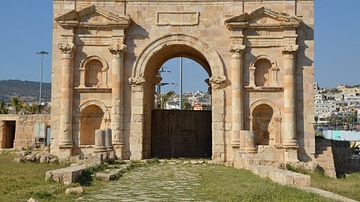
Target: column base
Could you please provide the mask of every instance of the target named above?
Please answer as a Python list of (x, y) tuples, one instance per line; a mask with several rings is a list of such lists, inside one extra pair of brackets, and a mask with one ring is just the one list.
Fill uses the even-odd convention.
[(293, 146), (285, 145), (287, 146), (283, 146), (284, 158), (285, 162), (299, 162), (298, 157), (298, 151), (297, 153), (299, 146)]
[(60, 140), (60, 142), (58, 144), (59, 147), (65, 147), (63, 148), (69, 147), (73, 147), (73, 141), (71, 140)]
[(61, 163), (65, 162), (66, 164), (70, 159), (70, 158), (73, 154), (73, 149), (72, 145), (70, 146), (60, 146), (59, 144), (59, 149), (58, 154), (59, 162)]
[(116, 158), (123, 159), (124, 159), (123, 151), (124, 147), (124, 144), (113, 144), (113, 147), (114, 155), (118, 157)]

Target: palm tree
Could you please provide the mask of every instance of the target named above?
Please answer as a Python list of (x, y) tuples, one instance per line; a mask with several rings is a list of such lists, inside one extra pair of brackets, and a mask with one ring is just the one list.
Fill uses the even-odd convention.
[(348, 130), (349, 128), (350, 130), (350, 123), (351, 125), (354, 121), (356, 117), (356, 113), (352, 112), (352, 113), (345, 116), (344, 120), (346, 124)]
[(33, 103), (30, 105), (28, 105), (26, 109), (28, 113), (29, 112), (31, 114), (37, 114), (39, 111), (39, 105), (35, 104), (37, 103)]
[(163, 96), (161, 98), (160, 108), (163, 109), (165, 109), (166, 104), (167, 104), (171, 97), (175, 92), (174, 91), (170, 91), (168, 92)]
[(16, 96), (14, 97), (12, 97), (11, 102), (11, 107), (12, 105), (15, 109), (17, 115), (18, 114), (22, 108), (23, 105), (22, 104), (21, 100)]

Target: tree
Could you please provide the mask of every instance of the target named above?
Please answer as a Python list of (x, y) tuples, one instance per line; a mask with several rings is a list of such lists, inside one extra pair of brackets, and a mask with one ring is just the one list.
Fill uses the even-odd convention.
[(314, 115), (314, 119), (316, 126), (315, 124), (315, 129), (317, 126), (319, 117), (316, 115), (315, 117)]
[(8, 110), (7, 105), (4, 101), (1, 101), (0, 104), (0, 114), (8, 114)]
[(11, 107), (12, 105), (15, 109), (17, 115), (18, 114), (22, 108), (23, 106), (23, 105), (20, 99), (16, 96), (14, 97), (12, 97), (11, 102)]
[(356, 113), (352, 112), (352, 113), (346, 115), (344, 119), (345, 124), (346, 122), (347, 129), (350, 129), (350, 124), (352, 124), (356, 119)]
[(170, 91), (168, 92), (163, 96), (161, 98), (160, 108), (163, 109), (165, 109), (166, 104), (167, 104), (172, 96), (175, 92), (174, 91)]
[(182, 103), (182, 110), (193, 110), (193, 106), (190, 104), (188, 100), (183, 100)]
[(27, 106), (26, 109), (26, 111), (30, 113), (31, 114), (37, 114), (39, 111), (39, 105), (35, 103), (31, 103), (33, 104)]

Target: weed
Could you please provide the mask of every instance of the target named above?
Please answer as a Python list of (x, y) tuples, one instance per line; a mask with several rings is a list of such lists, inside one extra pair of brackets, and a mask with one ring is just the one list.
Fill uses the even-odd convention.
[(160, 163), (159, 159), (157, 158), (154, 158), (146, 160), (146, 163), (149, 164), (156, 164)]
[(51, 199), (53, 198), (52, 194), (46, 191), (41, 191), (33, 192), (34, 191), (30, 192), (30, 195), (35, 198), (38, 199)]

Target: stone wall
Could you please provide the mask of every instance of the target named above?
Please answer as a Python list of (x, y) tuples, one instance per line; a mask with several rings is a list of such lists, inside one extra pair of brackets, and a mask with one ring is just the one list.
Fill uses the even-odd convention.
[(3, 115), (0, 115), (0, 148), (7, 148), (4, 145), (7, 137), (6, 136), (6, 131), (5, 127), (7, 122), (15, 122), (15, 136), (13, 140), (13, 145), (12, 148), (17, 149), (27, 148), (32, 146), (33, 145), (35, 141), (34, 134), (34, 127), (35, 123), (45, 123), (47, 127), (50, 127), (50, 114), (44, 114), (26, 115), (22, 115), (7, 114)]
[(360, 171), (360, 157), (351, 156), (350, 149), (350, 141), (341, 141), (322, 139), (316, 139), (316, 162), (320, 164), (318, 165), (323, 168), (326, 175), (333, 177), (339, 176), (347, 173)]

